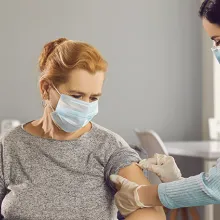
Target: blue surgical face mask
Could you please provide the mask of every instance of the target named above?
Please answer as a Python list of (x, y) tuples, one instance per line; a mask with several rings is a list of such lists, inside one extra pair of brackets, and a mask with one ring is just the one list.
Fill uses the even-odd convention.
[(219, 63), (220, 63), (220, 47), (213, 47), (212, 50)]
[(98, 101), (97, 101), (90, 103), (80, 100), (74, 98), (68, 95), (60, 94), (58, 90), (55, 87), (55, 89), (60, 95), (60, 98), (57, 105), (56, 109), (51, 114), (52, 119), (55, 124), (61, 129), (66, 132), (74, 132), (85, 126), (87, 124), (98, 114)]

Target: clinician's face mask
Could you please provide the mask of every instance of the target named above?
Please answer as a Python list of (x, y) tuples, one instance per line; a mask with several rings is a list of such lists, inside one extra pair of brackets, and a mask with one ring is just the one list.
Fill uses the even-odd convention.
[(74, 132), (78, 130), (84, 126), (92, 120), (94, 116), (98, 115), (98, 101), (97, 101), (90, 103), (80, 100), (74, 98), (68, 95), (61, 94), (58, 90), (54, 87), (56, 91), (60, 94), (60, 99), (59, 100), (55, 111), (51, 113), (51, 115), (52, 119), (57, 126), (61, 129), (66, 132)]
[(213, 47), (212, 50), (220, 65), (220, 47)]

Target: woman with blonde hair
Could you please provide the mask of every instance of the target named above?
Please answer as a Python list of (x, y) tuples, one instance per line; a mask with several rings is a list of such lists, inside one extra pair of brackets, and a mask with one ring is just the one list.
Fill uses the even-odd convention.
[[(98, 102), (101, 95), (108, 64), (94, 47), (86, 43), (69, 40), (64, 37), (45, 44), (39, 60), (39, 66), (41, 73), (39, 85), (44, 108), (42, 117), (22, 125), (9, 132), (0, 141), (1, 162), (0, 167), (0, 197), (2, 218), (9, 220), (58, 220), (83, 219), (98, 220), (116, 219), (117, 211), (114, 201), (114, 193), (115, 189), (109, 178), (111, 174), (119, 174), (139, 184), (149, 184), (140, 168), (135, 165), (140, 159), (136, 152), (130, 148), (126, 142), (118, 135), (107, 129), (91, 121), (98, 113)], [(145, 208), (130, 215), (127, 219), (141, 219), (145, 217), (156, 220), (164, 219), (164, 213), (160, 207), (147, 209)]]

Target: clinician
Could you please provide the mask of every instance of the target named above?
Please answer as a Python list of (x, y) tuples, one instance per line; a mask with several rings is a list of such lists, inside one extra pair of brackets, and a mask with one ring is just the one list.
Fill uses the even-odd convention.
[[(115, 196), (116, 203), (121, 213), (131, 213), (135, 210), (147, 206), (158, 206), (162, 205), (170, 209), (173, 209), (183, 207), (202, 206), (212, 204), (220, 204), (220, 157), (218, 160), (215, 167), (211, 168), (208, 173), (202, 173), (198, 175), (187, 178), (182, 178), (181, 173), (172, 157), (163, 155), (156, 154), (153, 158), (147, 159), (140, 162), (138, 165), (144, 169), (147, 169), (155, 173), (159, 176), (163, 183), (158, 185), (144, 186), (140, 186), (121, 177), (116, 175), (112, 175), (111, 179), (120, 189)], [(220, 64), (220, 0), (205, 0), (201, 6), (199, 14), (203, 22), (203, 27), (215, 44), (212, 50)]]

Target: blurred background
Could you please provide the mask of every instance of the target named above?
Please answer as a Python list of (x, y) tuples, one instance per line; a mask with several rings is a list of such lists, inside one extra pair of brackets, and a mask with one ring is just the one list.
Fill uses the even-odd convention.
[[(145, 129), (154, 129), (165, 142), (183, 141), (200, 141), (209, 139), (208, 118), (213, 117), (218, 117), (220, 102), (216, 94), (220, 88), (220, 79), (217, 83), (217, 67), (211, 51), (212, 43), (203, 31), (201, 21), (197, 14), (202, 0), (118, 0), (107, 1), (99, 0), (62, 0), (33, 1), (27, 0), (8, 0), (0, 2), (0, 64), (1, 68), (0, 77), (0, 123), (6, 119), (16, 119), (23, 123), (40, 117), (42, 113), (42, 108), (38, 85), (39, 74), (37, 61), (44, 44), (59, 37), (64, 37), (74, 40), (85, 41), (97, 47), (109, 64), (109, 68), (104, 89), (104, 94), (100, 102), (100, 112), (95, 121), (119, 134), (131, 145), (140, 144), (134, 132), (134, 128)], [(203, 172), (203, 158), (185, 157), (184, 155), (175, 157), (185, 177)], [(201, 216), (204, 211), (200, 209)]]
[[(60, 37), (66, 37), (70, 39), (86, 41), (98, 48), (108, 62), (109, 66), (103, 97), (100, 103), (100, 114), (96, 117), (97, 122), (120, 134), (129, 142), (136, 142), (133, 128), (154, 128), (165, 140), (202, 139), (202, 47), (202, 25), (197, 13), (200, 5), (200, 0), (170, 0), (166, 1), (156, 0), (152, 1), (148, 0), (126, 1), (128, 0), (111, 1), (96, 0), (92, 1), (84, 0), (78, 1), (68, 0), (60, 1), (56, 0), (38, 1), (21, 0), (17, 1), (8, 0), (1, 2), (0, 13), (0, 25), (1, 29), (0, 42), (1, 53), (0, 62), (1, 67), (0, 92), (1, 107), (0, 112), (0, 120), (7, 118), (14, 118), (24, 121), (32, 120), (41, 116), (42, 108), (37, 84), (39, 73), (37, 63), (39, 55), (45, 43)], [(206, 52), (211, 54), (210, 50)]]

